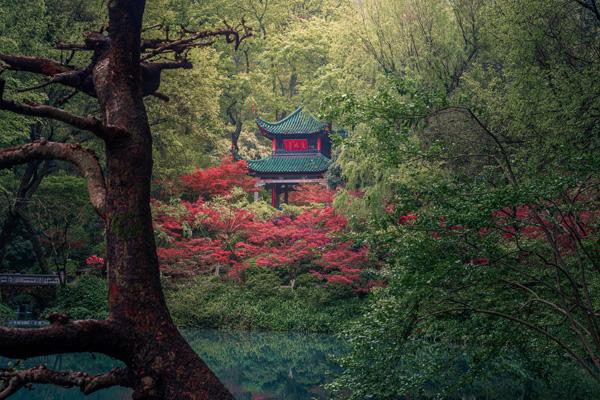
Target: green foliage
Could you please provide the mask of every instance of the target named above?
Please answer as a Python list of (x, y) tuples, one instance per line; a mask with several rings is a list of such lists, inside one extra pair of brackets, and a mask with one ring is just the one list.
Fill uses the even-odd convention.
[(4, 304), (0, 303), (0, 322), (15, 318), (16, 314), (14, 310), (8, 306)]
[[(378, 277), (390, 284), (370, 297), (367, 311), (362, 308), (365, 300), (349, 295), (347, 287), (333, 285), (324, 290), (307, 274), (296, 277), (295, 288), (281, 287), (282, 277), (263, 269), (249, 269), (238, 283), (206, 277), (175, 285), (168, 282), (167, 295), (173, 315), (181, 326), (333, 332), (354, 320), (346, 335), (353, 352), (342, 361), (346, 371), (334, 388), (350, 390), (356, 399), (390, 399), (404, 396), (514, 398), (594, 398), (598, 389), (580, 369), (598, 358), (598, 335), (588, 335), (600, 302), (597, 222), (588, 222), (590, 232), (564, 253), (551, 247), (554, 242), (532, 235), (511, 236), (500, 230), (494, 213), (507, 208), (528, 216), (508, 219), (503, 228), (534, 231), (541, 226), (561, 227), (561, 215), (581, 216), (598, 213), (599, 126), (600, 19), (585, 6), (592, 2), (507, 0), (314, 0), (211, 0), (205, 1), (159, 0), (148, 3), (145, 24), (199, 29), (244, 19), (256, 34), (236, 51), (224, 44), (190, 51), (193, 70), (165, 72), (160, 90), (172, 99), (168, 103), (147, 99), (155, 146), (156, 178), (166, 182), (198, 166), (211, 164), (227, 152), (229, 135), (241, 129), (242, 153), (253, 157), (270, 149), (257, 137), (251, 105), (253, 97), (261, 117), (278, 119), (301, 103), (350, 132), (337, 140), (332, 178), (343, 186), (334, 203), (354, 227), (353, 238), (368, 243), (373, 257), (387, 266)], [(61, 173), (45, 179), (27, 212), (38, 226), (53, 265), (75, 268), (90, 254), (102, 254), (102, 225), (86, 203), (84, 181), (60, 162)], [(82, 33), (102, 26), (105, 1), (37, 0), (14, 6), (14, 1), (0, 0), (0, 51), (61, 58), (53, 43), (81, 41)], [(106, 285), (101, 278), (87, 276), (59, 291), (56, 307), (76, 317), (106, 316)], [(215, 208), (230, 202), (265, 221), (279, 214), (299, 215), (301, 208), (291, 206), (277, 212), (265, 202), (253, 203), (242, 193), (232, 193), (230, 198), (214, 199)], [(25, 143), (33, 126), (29, 120), (10, 114), (0, 113), (1, 147)], [(31, 243), (18, 231), (5, 257), (10, 268), (31, 269)], [(12, 202), (22, 168), (0, 173), (3, 215)], [(62, 89), (49, 88), (36, 92), (7, 92), (6, 97), (44, 102), (64, 96)], [(86, 136), (55, 123), (38, 122), (46, 137), (51, 131), (62, 140)], [(5, 72), (8, 89), (29, 87), (38, 82), (31, 75)], [(83, 115), (90, 112), (82, 95), (75, 96), (66, 108)], [(545, 216), (542, 224), (522, 209), (525, 204)], [(157, 227), (157, 240), (166, 246), (169, 237)], [(176, 215), (184, 206), (175, 200), (169, 207)], [(88, 55), (76, 54), (71, 63), (84, 63)], [(559, 310), (573, 312), (570, 327)], [(566, 355), (569, 351), (585, 360), (576, 364)], [(186, 223), (181, 232), (190, 237), (194, 229)], [(495, 318), (490, 311), (520, 320)], [(575, 294), (582, 294), (587, 302), (583, 307)], [(525, 329), (523, 321), (541, 329)]]
[(74, 282), (59, 288), (55, 304), (44, 313), (57, 312), (62, 312), (67, 314), (74, 319), (102, 319), (107, 317), (108, 313), (108, 301), (107, 296), (108, 290), (105, 278), (98, 277), (92, 274), (88, 274), (80, 277)]
[[(337, 197), (335, 205), (346, 214), (368, 243), (373, 255), (387, 264), (382, 274), (390, 285), (376, 294), (368, 311), (347, 334), (353, 353), (342, 362), (346, 368), (337, 388), (349, 389), (355, 398), (389, 399), (403, 396), (460, 397), (477, 387), (495, 390), (488, 398), (560, 398), (564, 387), (575, 398), (595, 397), (597, 367), (589, 368), (589, 361), (598, 359), (598, 351), (587, 347), (597, 332), (596, 321), (564, 304), (576, 304), (581, 297), (595, 308), (600, 304), (600, 283), (598, 279), (598, 221), (587, 213), (597, 214), (599, 151), (598, 82), (589, 80), (600, 66), (593, 54), (600, 46), (599, 19), (575, 2), (548, 1), (541, 5), (524, 0), (435, 2), (407, 1), (362, 2), (360, 35), (367, 41), (367, 50), (387, 76), (377, 81), (376, 90), (335, 95), (324, 102), (326, 114), (351, 129), (340, 150), (337, 164), (348, 190)], [(565, 227), (564, 216), (586, 222), (577, 234)], [(580, 287), (565, 284), (562, 278), (575, 275)], [(586, 327), (583, 334), (567, 322)]]
[(243, 285), (211, 277), (198, 277), (192, 282), (170, 286), (166, 289), (167, 302), (172, 315), (178, 325), (186, 327), (206, 327), (224, 329), (263, 330), (305, 332), (336, 332), (349, 321), (359, 315), (364, 301), (358, 297), (340, 299), (335, 291), (316, 286), (309, 276), (298, 278), (297, 287), (294, 291), (288, 287), (281, 287), (281, 280), (274, 272), (264, 269), (250, 269)]

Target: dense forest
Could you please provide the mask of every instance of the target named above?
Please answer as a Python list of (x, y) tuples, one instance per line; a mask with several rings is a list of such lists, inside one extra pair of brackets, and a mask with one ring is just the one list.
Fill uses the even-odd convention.
[[(17, 290), (0, 287), (0, 321), (17, 320), (17, 309), (51, 322), (36, 332), (0, 327), (0, 355), (14, 360), (59, 353), (104, 353), (125, 365), (96, 376), (11, 364), (0, 364), (0, 399), (40, 382), (80, 388), (81, 396), (116, 385), (131, 387), (134, 399), (229, 399), (237, 389), (219, 382), (221, 356), (208, 366), (196, 355), (193, 334), (178, 334), (194, 328), (234, 331), (286, 332), (300, 335), (281, 345), (294, 350), (308, 333), (335, 335), (340, 344), (332, 358), (337, 372), (327, 380), (315, 364), (320, 385), (317, 399), (600, 399), (600, 4), (593, 0), (108, 0), (0, 0), (0, 274), (60, 274), (67, 277), (55, 290)], [(332, 154), (325, 185), (299, 184), (282, 207), (273, 208), (269, 191), (259, 189), (246, 161), (268, 156), (275, 150), (257, 127), (256, 117), (280, 121), (299, 107), (331, 125)], [(265, 398), (311, 399), (278, 393)], [(243, 348), (244, 358), (262, 350)]]

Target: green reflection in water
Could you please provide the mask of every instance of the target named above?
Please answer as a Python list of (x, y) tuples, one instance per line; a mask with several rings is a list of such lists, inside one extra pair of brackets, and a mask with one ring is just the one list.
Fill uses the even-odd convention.
[(280, 399), (299, 400), (328, 398), (321, 386), (340, 371), (330, 357), (342, 354), (343, 347), (339, 341), (328, 335), (260, 332), (225, 332), (201, 331), (186, 332), (186, 336), (192, 346), (203, 358), (239, 400), (254, 399)]
[[(331, 360), (331, 356), (340, 354), (343, 348), (339, 341), (327, 335), (262, 332), (223, 332), (211, 330), (186, 330), (185, 335), (193, 348), (197, 351), (231, 391), (238, 400), (251, 400), (284, 399), (295, 400), (326, 399), (327, 397), (321, 386), (339, 371)], [(42, 363), (53, 369), (60, 370), (82, 370), (92, 374), (107, 371), (122, 364), (117, 361), (101, 355), (81, 354), (67, 354), (29, 359), (21, 365), (31, 367)], [(111, 400), (130, 399), (131, 390), (123, 388), (114, 388), (102, 391), (90, 396), (83, 396), (78, 389), (66, 389), (48, 385), (34, 385), (34, 391), (22, 390), (11, 398), (22, 400), (40, 400), (44, 399), (69, 400), (78, 399)], [(0, 366), (5, 367), (9, 361), (2, 359)]]

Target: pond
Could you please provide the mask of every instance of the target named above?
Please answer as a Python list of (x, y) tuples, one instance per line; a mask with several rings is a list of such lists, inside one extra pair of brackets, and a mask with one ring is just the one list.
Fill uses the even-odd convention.
[[(323, 387), (339, 370), (332, 358), (342, 353), (343, 345), (336, 339), (328, 335), (266, 332), (227, 332), (211, 330), (189, 330), (184, 333), (191, 345), (201, 356), (230, 390), (238, 400), (262, 400), (281, 399), (292, 400), (327, 399)], [(29, 359), (23, 365), (30, 367), (43, 363), (50, 368), (58, 370), (83, 370), (89, 373), (101, 373), (121, 364), (103, 355), (81, 354), (67, 354)], [(102, 391), (89, 396), (82, 396), (77, 389), (66, 389), (48, 385), (35, 385), (32, 391), (23, 389), (11, 398), (22, 400), (71, 400), (76, 399), (117, 400), (130, 398), (130, 390), (123, 388), (114, 388)], [(9, 361), (3, 359), (0, 366), (5, 367)]]

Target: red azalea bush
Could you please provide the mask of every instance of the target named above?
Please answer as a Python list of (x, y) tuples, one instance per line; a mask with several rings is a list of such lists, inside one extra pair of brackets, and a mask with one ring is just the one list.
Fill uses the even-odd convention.
[(185, 189), (198, 196), (204, 199), (210, 199), (211, 197), (229, 194), (233, 187), (239, 187), (243, 189), (247, 192), (255, 191), (256, 180), (248, 175), (248, 169), (246, 161), (242, 160), (237, 161), (231, 156), (226, 156), (221, 161), (220, 165), (203, 169), (197, 169), (192, 173), (181, 176), (181, 182)]
[(105, 259), (96, 255), (93, 255), (89, 257), (85, 260), (86, 267), (87, 266), (99, 271), (104, 271), (105, 267)]
[[(256, 189), (254, 179), (247, 177), (245, 164), (226, 159), (219, 166), (196, 171), (183, 177), (181, 181), (199, 197), (196, 201), (178, 200), (170, 204), (154, 201), (155, 221), (159, 243), (158, 253), (163, 274), (171, 276), (191, 276), (201, 274), (222, 274), (231, 279), (240, 280), (247, 269), (255, 267), (264, 267), (276, 270), (292, 287), (300, 274), (310, 274), (327, 285), (335, 284), (349, 285), (356, 290), (364, 292), (381, 284), (365, 278), (363, 273), (368, 264), (366, 246), (358, 245), (347, 239), (349, 232), (347, 221), (330, 206), (322, 207), (315, 205), (306, 207), (296, 216), (283, 214), (274, 210), (270, 219), (258, 218), (248, 202), (243, 206), (227, 201), (227, 197), (237, 185), (247, 193)], [(310, 187), (298, 191), (296, 196), (306, 202), (330, 203), (333, 196), (332, 192), (321, 186), (324, 193), (319, 195), (316, 188)], [(213, 197), (218, 195), (222, 198), (212, 201)]]

